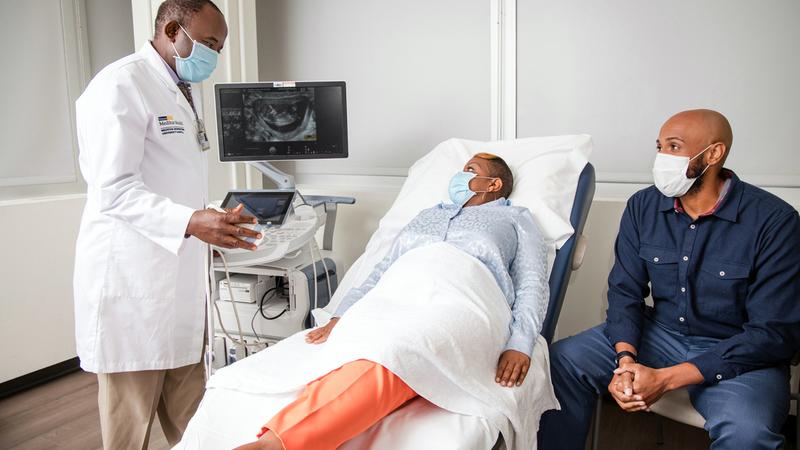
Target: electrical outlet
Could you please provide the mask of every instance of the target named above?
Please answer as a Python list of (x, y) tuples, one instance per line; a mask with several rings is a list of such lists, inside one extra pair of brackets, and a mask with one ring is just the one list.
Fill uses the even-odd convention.
[(229, 343), (231, 344), (228, 349), (227, 365), (233, 364), (239, 360), (244, 359), (247, 355), (247, 347), (241, 344), (237, 343)]

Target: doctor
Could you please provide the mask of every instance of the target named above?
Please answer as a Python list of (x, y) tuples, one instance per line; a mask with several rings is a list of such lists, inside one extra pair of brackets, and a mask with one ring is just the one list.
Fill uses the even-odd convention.
[(80, 167), (89, 189), (77, 243), (74, 282), (77, 349), (83, 370), (98, 373), (100, 418), (105, 449), (147, 448), (153, 417), (157, 413), (169, 445), (177, 444), (201, 397), (204, 387), (203, 345), (206, 320), (204, 304), (204, 242), (220, 246), (254, 248), (238, 238), (258, 234), (234, 224), (255, 221), (235, 210), (222, 213), (207, 209), (207, 140), (190, 84), (209, 78), (228, 33), (221, 11), (209, 0), (166, 0), (157, 11), (154, 40), (145, 43), (139, 51), (107, 66), (93, 79), (76, 104)]

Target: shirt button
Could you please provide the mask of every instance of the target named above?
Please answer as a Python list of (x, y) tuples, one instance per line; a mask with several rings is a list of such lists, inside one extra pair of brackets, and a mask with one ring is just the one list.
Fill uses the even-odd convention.
[(694, 230), (696, 227), (696, 225), (695, 224), (691, 224), (690, 227), (690, 229)]
[(719, 274), (722, 278), (723, 277), (725, 276), (725, 272), (724, 271), (720, 271)]
[(681, 293), (686, 292), (686, 288), (685, 287), (681, 287), (681, 292), (683, 292)]
[(655, 262), (659, 262), (659, 258), (658, 257), (654, 257), (653, 260)]
[(681, 316), (680, 318), (679, 316), (679, 321), (681, 322), (685, 322), (685, 318)]
[(718, 380), (722, 380), (722, 378), (723, 378), (721, 374), (716, 374), (715, 378)]
[(689, 257), (688, 259), (688, 256), (683, 256), (683, 261), (688, 261)]

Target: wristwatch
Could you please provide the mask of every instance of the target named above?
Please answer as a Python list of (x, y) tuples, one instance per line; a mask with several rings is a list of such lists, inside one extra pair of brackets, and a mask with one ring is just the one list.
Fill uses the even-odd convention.
[(637, 356), (637, 355), (629, 351), (621, 351), (616, 354), (614, 361), (616, 366), (619, 366), (619, 360), (625, 357), (629, 357), (633, 359), (634, 363), (638, 363)]

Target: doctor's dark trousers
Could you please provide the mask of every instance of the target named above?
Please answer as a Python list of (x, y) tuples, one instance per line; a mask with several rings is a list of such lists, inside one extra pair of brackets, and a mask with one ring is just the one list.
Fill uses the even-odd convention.
[[(780, 432), (789, 410), (789, 368), (784, 366), (754, 370), (714, 384), (704, 384), (687, 387), (693, 405), (706, 420), (705, 428), (713, 442), (711, 449), (777, 449), (783, 445), (783, 437)], [(577, 450), (584, 448), (599, 393), (607, 393), (609, 384), (613, 376), (615, 351), (603, 331), (605, 325), (601, 325), (553, 344), (550, 351), (552, 381), (562, 410), (546, 412), (542, 418), (538, 437), (540, 450), (561, 449)], [(716, 343), (717, 339), (682, 335), (661, 325), (652, 319), (645, 318), (639, 352), (640, 363), (651, 368), (662, 368), (685, 362), (703, 352)], [(629, 429), (620, 433), (638, 433), (638, 429)]]

